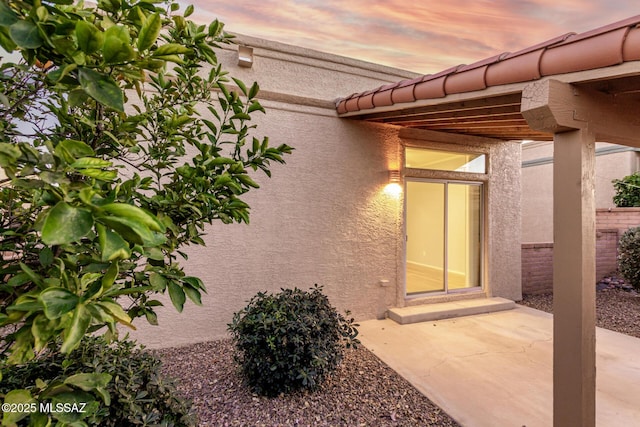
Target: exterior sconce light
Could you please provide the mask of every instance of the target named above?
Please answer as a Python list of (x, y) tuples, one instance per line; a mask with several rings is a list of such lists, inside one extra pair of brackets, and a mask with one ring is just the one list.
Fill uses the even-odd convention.
[(251, 68), (253, 64), (253, 48), (245, 46), (238, 46), (238, 64), (240, 67)]
[(402, 187), (400, 183), (401, 179), (400, 172), (399, 170), (389, 170), (389, 183), (385, 187), (384, 191), (386, 194), (395, 198), (398, 198), (402, 192)]

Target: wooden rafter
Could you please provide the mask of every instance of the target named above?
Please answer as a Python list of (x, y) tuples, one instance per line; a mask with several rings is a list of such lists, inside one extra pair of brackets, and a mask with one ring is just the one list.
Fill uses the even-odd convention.
[[(540, 125), (532, 125), (535, 121), (530, 116), (536, 112), (530, 112), (531, 85), (543, 86), (548, 84), (546, 79), (522, 86), (519, 90), (500, 93), (488, 93), (481, 97), (479, 93), (465, 99), (446, 99), (434, 100), (427, 105), (408, 105), (404, 108), (354, 115), (353, 118), (415, 129), (430, 130), (465, 135), (472, 135), (504, 140), (536, 140), (549, 141), (553, 139), (554, 132), (580, 128), (580, 121), (585, 119), (589, 111), (596, 111), (596, 117), (588, 117), (593, 129), (602, 141), (639, 146), (636, 135), (640, 134), (639, 127), (640, 116), (632, 114), (640, 108), (640, 78), (637, 74), (603, 78), (596, 73), (592, 73), (592, 79), (585, 79), (582, 83), (569, 85), (574, 94), (585, 102), (577, 104), (579, 108), (575, 112), (575, 119), (569, 118), (557, 128)], [(610, 125), (617, 122), (615, 127)]]

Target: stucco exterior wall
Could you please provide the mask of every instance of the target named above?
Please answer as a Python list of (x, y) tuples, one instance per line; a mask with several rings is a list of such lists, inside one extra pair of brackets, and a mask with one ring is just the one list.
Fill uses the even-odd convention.
[[(553, 242), (553, 142), (536, 142), (522, 145), (522, 243), (540, 243)], [(614, 207), (612, 199), (615, 193), (611, 181), (633, 173), (640, 169), (639, 156), (637, 149), (604, 143), (596, 143), (596, 208), (601, 209)]]
[[(251, 225), (215, 224), (207, 230), (206, 247), (189, 247), (189, 261), (184, 263), (187, 273), (202, 278), (208, 290), (201, 308), (187, 301), (183, 314), (178, 314), (167, 299), (158, 314), (159, 327), (149, 326), (142, 318), (135, 321), (138, 329), (130, 335), (151, 348), (180, 345), (223, 337), (234, 313), (246, 305), (246, 301), (259, 291), (277, 291), (283, 287), (309, 288), (317, 283), (322, 285), (331, 302), (340, 310), (349, 309), (359, 320), (382, 317), (388, 307), (394, 306), (397, 277), (397, 256), (400, 201), (384, 193), (390, 167), (397, 167), (399, 151), (398, 129), (337, 118), (333, 102), (334, 98), (414, 75), (402, 71), (250, 38), (242, 38), (256, 44), (253, 67), (249, 69), (236, 67), (237, 53), (232, 50), (222, 50), (220, 57), (232, 74), (248, 83), (258, 81), (262, 90), (262, 103), (268, 113), (254, 115), (258, 135), (268, 135), (272, 145), (286, 143), (296, 148), (284, 166), (274, 166), (272, 179), (255, 173), (261, 188), (245, 197), (251, 208)], [(388, 281), (389, 286), (380, 286), (380, 280)]]
[[(245, 198), (251, 207), (251, 225), (215, 224), (208, 229), (207, 246), (188, 248), (189, 260), (183, 264), (187, 273), (201, 278), (209, 290), (200, 308), (188, 301), (182, 314), (176, 312), (167, 298), (158, 312), (159, 326), (155, 327), (138, 318), (132, 337), (152, 348), (175, 346), (224, 337), (233, 313), (241, 309), (258, 291), (276, 291), (284, 287), (309, 288), (318, 282), (339, 311), (349, 309), (357, 320), (383, 318), (388, 308), (404, 305), (404, 261), (403, 196), (396, 197), (384, 191), (389, 181), (388, 170), (401, 170), (404, 140), (398, 127), (337, 118), (333, 101), (337, 97), (416, 76), (412, 73), (242, 36), (238, 40), (254, 47), (254, 65), (250, 69), (237, 67), (237, 51), (227, 48), (220, 52), (220, 58), (233, 75), (247, 82), (258, 81), (261, 87), (261, 102), (267, 111), (266, 115), (255, 114), (258, 135), (268, 135), (272, 144), (286, 143), (296, 148), (284, 166), (275, 165), (272, 179), (255, 175), (262, 187)], [(493, 174), (487, 188), (485, 259), (486, 294), (520, 300), (520, 150), (518, 144), (497, 142), (488, 147)]]
[(502, 297), (518, 301), (522, 299), (521, 284), (521, 248), (521, 171), (519, 165), (521, 161), (521, 155), (520, 144), (516, 142), (502, 142), (491, 145), (492, 174), (489, 183), (489, 192), (488, 221), (489, 225), (488, 240), (488, 251), (489, 295)]

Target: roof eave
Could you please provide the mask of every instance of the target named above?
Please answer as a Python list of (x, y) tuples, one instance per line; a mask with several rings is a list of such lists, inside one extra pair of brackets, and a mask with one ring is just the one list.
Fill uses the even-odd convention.
[[(417, 100), (411, 102), (401, 103), (342, 113), (338, 113), (339, 117), (346, 118), (355, 118), (374, 114), (412, 109), (426, 108), (433, 106), (461, 102), (483, 98), (489, 98), (519, 93), (533, 81), (528, 81), (495, 86), (491, 86), (481, 90), (450, 94), (443, 97)], [(595, 69), (543, 77), (538, 80), (551, 79), (567, 83), (577, 84), (640, 75), (640, 61), (630, 61), (617, 65)]]

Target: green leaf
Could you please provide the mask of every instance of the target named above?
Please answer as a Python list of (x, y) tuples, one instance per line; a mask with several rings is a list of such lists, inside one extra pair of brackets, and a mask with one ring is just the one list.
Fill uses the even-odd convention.
[(33, 337), (29, 328), (23, 327), (13, 335), (15, 341), (10, 348), (10, 357), (5, 361), (9, 364), (21, 364), (33, 358), (34, 357), (33, 348)]
[(146, 227), (136, 222), (126, 218), (111, 216), (99, 217), (98, 220), (105, 225), (111, 228), (128, 242), (148, 246), (156, 246), (166, 241), (166, 237), (164, 240), (158, 242), (156, 236)]
[(79, 297), (68, 290), (63, 288), (55, 287), (57, 288), (48, 288), (41, 292), (38, 298), (44, 308), (44, 313), (48, 319), (57, 319), (76, 308), (79, 302)]
[(167, 283), (167, 281), (165, 277), (159, 273), (155, 272), (152, 272), (149, 276), (149, 282), (153, 288), (153, 289), (157, 291), (162, 292), (166, 289)]
[(0, 1), (0, 26), (9, 26), (13, 24), (18, 20), (18, 16), (4, 1)]
[(186, 300), (185, 292), (183, 290), (179, 285), (174, 282), (170, 281), (168, 284), (169, 293), (172, 303), (179, 313), (183, 311), (184, 304)]
[(91, 230), (94, 222), (93, 217), (90, 211), (85, 209), (73, 207), (65, 202), (58, 202), (54, 207), (47, 212), (42, 229), (42, 241), (48, 245), (58, 245), (65, 244), (77, 241), (88, 234)]
[(136, 206), (124, 203), (112, 203), (102, 206), (102, 209), (116, 216), (122, 217), (139, 223), (154, 231), (162, 232), (166, 229), (156, 216)]
[(99, 306), (94, 303), (90, 303), (86, 305), (87, 309), (90, 313), (94, 320), (101, 324), (107, 324), (114, 323), (114, 320), (111, 314), (109, 313), (103, 308)]
[(3, 411), (2, 424), (4, 426), (12, 426), (29, 415), (30, 411), (29, 410), (31, 404), (35, 404), (38, 402), (33, 398), (28, 390), (20, 389), (12, 390), (7, 393), (4, 399), (4, 404), (12, 405), (15, 404), (27, 410), (23, 412), (11, 411)]
[(48, 341), (55, 335), (60, 324), (60, 319), (48, 319), (45, 315), (39, 314), (34, 320), (31, 327), (32, 333), (35, 339), (34, 349), (37, 352), (44, 348)]
[(71, 167), (78, 169), (89, 168), (103, 168), (112, 166), (113, 162), (93, 157), (81, 157), (71, 164)]
[(168, 43), (160, 46), (153, 52), (153, 57), (163, 57), (171, 55), (187, 54), (192, 52), (191, 49), (179, 44), (172, 43)]
[(251, 99), (255, 98), (259, 92), (260, 89), (258, 83), (256, 82), (254, 82), (251, 87), (249, 91), (248, 98)]
[(43, 6), (39, 6), (35, 8), (37, 17), (39, 22), (44, 22), (48, 20), (49, 16), (48, 9)]
[(124, 94), (118, 85), (110, 76), (104, 75), (88, 68), (79, 68), (78, 73), (80, 84), (87, 94), (102, 104), (111, 108), (117, 111), (124, 112)]
[(149, 250), (145, 252), (145, 256), (150, 259), (158, 261), (163, 261), (165, 256), (163, 252), (158, 248), (150, 248)]
[(31, 21), (23, 20), (19, 20), (11, 25), (9, 28), (10, 35), (14, 42), (20, 47), (26, 49), (35, 49), (42, 46), (43, 42), (39, 34), (38, 26)]
[(112, 181), (116, 179), (118, 175), (118, 172), (114, 170), (107, 170), (87, 168), (88, 169), (82, 169), (78, 171), (81, 174), (93, 178), (103, 181)]
[(39, 286), (43, 286), (44, 282), (42, 276), (41, 276), (34, 271), (27, 265), (21, 262), (19, 263), (20, 267), (23, 272), (28, 275), (32, 282)]
[(10, 36), (10, 30), (9, 32), (10, 27), (0, 26), (0, 45), (5, 51), (10, 52), (14, 51), (17, 47), (17, 46)]
[(113, 302), (107, 301), (101, 301), (94, 304), (104, 309), (111, 314), (116, 321), (132, 328), (135, 329), (131, 323), (131, 319), (130, 317), (119, 304)]
[(39, 260), (42, 266), (46, 267), (52, 264), (54, 259), (54, 255), (52, 250), (48, 247), (43, 247), (39, 254)]
[(181, 279), (195, 289), (201, 290), (205, 292), (206, 294), (206, 289), (202, 280), (196, 277), (190, 276), (188, 276)]
[(75, 140), (68, 139), (61, 142), (56, 146), (54, 151), (55, 155), (67, 162), (71, 164), (74, 163), (77, 158), (93, 156), (95, 154), (92, 148), (84, 142)]
[(116, 25), (107, 29), (104, 35), (104, 42), (102, 48), (104, 61), (108, 64), (124, 63), (134, 58), (134, 52), (131, 44), (131, 40), (128, 29), (125, 27)]
[(92, 317), (84, 304), (81, 303), (76, 306), (71, 323), (65, 330), (65, 337), (62, 345), (60, 351), (65, 354), (69, 353), (76, 348), (77, 348), (91, 323)]
[(22, 285), (29, 282), (31, 280), (30, 276), (26, 273), (18, 273), (8, 280), (7, 285), (14, 287)]
[(85, 391), (91, 391), (98, 388), (102, 388), (106, 387), (111, 380), (113, 376), (107, 373), (80, 373), (71, 376), (65, 379), (64, 382), (65, 384), (74, 386), (79, 388)]
[[(91, 287), (92, 284), (94, 284), (98, 283), (98, 280), (102, 277), (102, 273), (86, 273), (84, 274), (83, 274), (80, 280), (81, 288), (81, 292), (84, 292)], [(99, 286), (98, 284), (98, 288), (99, 290)]]
[(210, 37), (218, 37), (221, 33), (223, 29), (224, 25), (224, 24), (217, 19), (214, 20), (214, 21), (210, 23), (208, 30), (208, 33)]
[[(82, 420), (94, 414), (99, 408), (99, 404), (92, 395), (84, 391), (76, 390), (71, 391), (66, 391), (53, 395), (51, 402), (54, 408), (58, 406), (71, 409), (58, 412), (54, 411), (51, 414), (54, 419), (58, 421), (57, 426), (69, 426), (78, 427), (88, 425)], [(79, 409), (85, 409), (81, 412)]]
[(159, 36), (162, 24), (160, 15), (156, 13), (148, 17), (141, 29), (138, 37), (137, 46), (139, 51), (143, 51), (148, 49), (153, 46)]
[(257, 188), (261, 187), (254, 180), (247, 175), (241, 174), (243, 175), (236, 175), (236, 177), (241, 183), (250, 187)]
[(194, 7), (193, 5), (189, 5), (185, 10), (185, 11), (183, 15), (185, 18), (191, 15), (194, 11)]
[(118, 262), (113, 262), (107, 270), (102, 280), (102, 286), (104, 289), (108, 289), (112, 287), (119, 274), (119, 266)]
[(86, 54), (90, 54), (100, 49), (104, 42), (104, 35), (96, 26), (89, 22), (84, 20), (78, 20), (76, 23), (75, 32), (79, 48)]
[(196, 289), (195, 289), (188, 284), (184, 283), (182, 288), (191, 301), (200, 306), (202, 305), (201, 297), (201, 293)]
[(76, 90), (72, 90), (69, 94), (69, 105), (72, 107), (76, 107), (80, 106), (86, 102), (89, 98), (88, 94), (83, 90), (81, 89), (74, 89)]
[(144, 315), (145, 313), (145, 318), (147, 319), (148, 323), (152, 325), (157, 326), (159, 325), (157, 318), (157, 314), (153, 311), (149, 309), (150, 310), (145, 310)]
[(240, 89), (245, 96), (248, 94), (248, 91), (246, 86), (242, 80), (236, 78), (232, 78), (233, 80)]
[(257, 101), (255, 101), (249, 106), (248, 111), (248, 113), (251, 113), (256, 111), (260, 111), (264, 113), (265, 111), (264, 107)]
[(118, 234), (99, 224), (97, 225), (100, 247), (102, 254), (101, 259), (103, 262), (121, 259), (128, 259), (131, 255), (131, 250), (128, 243)]
[(75, 63), (71, 63), (73, 64), (68, 64), (63, 67), (58, 68), (48, 72), (47, 77), (51, 82), (56, 83), (60, 82), (60, 81), (72, 71), (76, 69), (79, 66)]

